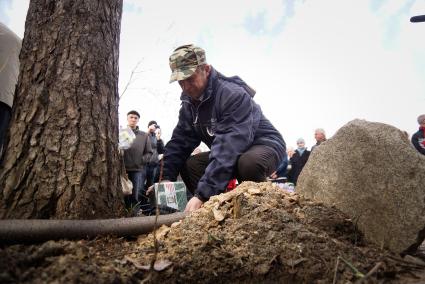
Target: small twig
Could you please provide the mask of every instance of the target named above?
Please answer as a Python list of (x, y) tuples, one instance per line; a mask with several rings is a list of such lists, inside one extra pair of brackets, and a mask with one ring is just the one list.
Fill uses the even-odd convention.
[(387, 259), (391, 261), (397, 262), (398, 265), (403, 266), (403, 265), (407, 267), (413, 267), (419, 269), (423, 269), (425, 266), (425, 265), (420, 265), (422, 264), (412, 262), (401, 258), (399, 257), (395, 257), (390, 255), (386, 257), (388, 258)]
[(331, 283), (336, 284), (337, 278), (337, 274), (339, 263), (340, 258), (338, 255), (335, 268), (333, 282)]
[(130, 76), (129, 80), (126, 85), (123, 91), (119, 97), (120, 100), (128, 88), (131, 83), (132, 83), (132, 79), (134, 75), (134, 74), (141, 73), (143, 72), (141, 71), (136, 71), (141, 62), (142, 61), (138, 61), (136, 65), (133, 69)]
[(358, 237), (358, 223), (362, 214), (361, 212), (359, 215), (355, 217), (353, 224), (354, 228), (354, 244), (357, 245)]
[(380, 267), (381, 266), (383, 265), (383, 262), (378, 262), (365, 276), (358, 281), (356, 282), (359, 283), (363, 283), (364, 279), (365, 280), (374, 274)]
[(150, 268), (150, 272), (153, 272), (154, 270), (154, 265), (157, 259), (157, 255), (159, 250), (159, 244), (156, 235), (157, 228), (157, 224), (159, 213), (158, 201), (157, 203), (156, 201), (156, 210), (154, 228), (153, 232), (154, 242), (154, 254), (151, 261)]
[(151, 280), (151, 274), (148, 274), (147, 277), (140, 282), (142, 284), (149, 283)]
[[(154, 269), (154, 265), (157, 259), (157, 255), (159, 250), (159, 244), (156, 236), (157, 226), (157, 222), (159, 215), (159, 209), (157, 197), (155, 190), (154, 189), (155, 199), (156, 209), (155, 216), (155, 220), (153, 233), (154, 241), (154, 254), (151, 261), (150, 268), (150, 273), (153, 273)], [(163, 158), (160, 163), (160, 174), (158, 183), (160, 184), (162, 182), (163, 168)]]
[(340, 255), (340, 259), (354, 272), (356, 277), (359, 278), (363, 278), (364, 276), (364, 274), (359, 271), (356, 267), (346, 260), (341, 256)]

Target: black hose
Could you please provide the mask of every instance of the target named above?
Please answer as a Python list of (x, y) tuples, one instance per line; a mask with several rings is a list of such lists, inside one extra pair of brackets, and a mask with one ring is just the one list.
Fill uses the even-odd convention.
[[(155, 222), (155, 216), (149, 216), (147, 217), (141, 217), (110, 219), (86, 220), (62, 220), (28, 219), (12, 219), (0, 220), (0, 244), (35, 243), (49, 240), (68, 239), (74, 239), (91, 238), (102, 235), (112, 235), (120, 237), (125, 236), (135, 236), (151, 232), (153, 230)], [(158, 216), (158, 226), (165, 225), (169, 225), (182, 219), (187, 215), (187, 213), (180, 212), (171, 214)]]

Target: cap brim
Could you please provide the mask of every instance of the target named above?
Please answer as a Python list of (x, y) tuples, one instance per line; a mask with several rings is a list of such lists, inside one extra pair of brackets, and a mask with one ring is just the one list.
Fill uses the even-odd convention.
[(169, 83), (171, 83), (177, 81), (184, 80), (188, 78), (194, 74), (198, 66), (195, 66), (191, 67), (183, 69), (177, 69), (172, 72)]

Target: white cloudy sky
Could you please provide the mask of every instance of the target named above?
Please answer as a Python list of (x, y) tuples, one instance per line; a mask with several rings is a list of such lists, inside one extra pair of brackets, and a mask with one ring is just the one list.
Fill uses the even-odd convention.
[[(134, 108), (142, 114), (141, 125), (143, 129), (149, 120), (156, 119), (161, 126), (165, 140), (169, 139), (177, 120), (180, 90), (177, 84), (168, 84), (169, 76), (168, 57), (174, 48), (182, 44), (195, 43), (206, 49), (208, 62), (225, 75), (238, 75), (258, 91), (255, 99), (261, 106), (265, 114), (280, 131), (288, 144), (294, 146), (297, 137), (305, 137), (309, 149), (314, 143), (313, 134), (314, 128), (323, 127), (330, 137), (348, 121), (357, 118), (391, 124), (411, 134), (417, 130), (416, 116), (425, 112), (425, 23), (411, 24), (409, 20), (411, 16), (425, 14), (425, 0), (294, 0), (170, 1), (124, 0), (124, 10), (122, 19), (119, 86), (122, 93), (136, 64), (140, 62), (133, 80), (120, 102), (120, 123), (125, 125), (125, 113)], [(0, 0), (0, 20), (22, 37), (28, 1), (20, 0)]]

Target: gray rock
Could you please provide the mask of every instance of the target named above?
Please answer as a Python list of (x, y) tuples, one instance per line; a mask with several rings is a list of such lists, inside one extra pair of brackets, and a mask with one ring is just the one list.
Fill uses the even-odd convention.
[(353, 219), (358, 221), (358, 227), (364, 234), (367, 240), (398, 253), (413, 251), (421, 244), (425, 237), (425, 156), (418, 153), (409, 142), (407, 135), (395, 127), (381, 123), (375, 123), (362, 120), (353, 120), (344, 126), (330, 139), (315, 148), (310, 157), (299, 178), (296, 191), (305, 196), (329, 205), (334, 205)]

